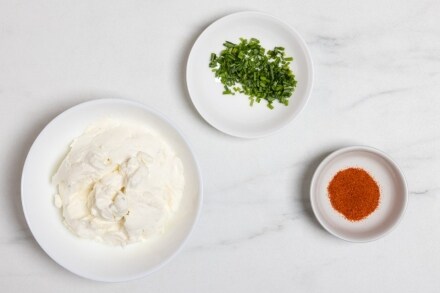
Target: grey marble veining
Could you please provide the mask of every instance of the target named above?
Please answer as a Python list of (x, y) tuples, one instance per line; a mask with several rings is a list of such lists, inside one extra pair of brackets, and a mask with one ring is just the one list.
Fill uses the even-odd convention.
[[(0, 142), (0, 288), (5, 292), (146, 292), (437, 292), (440, 287), (440, 180), (440, 2), (435, 0), (421, 1), (298, 1), (193, 1), (167, 2), (129, 1), (91, 2), (38, 0), (29, 2), (17, 1), (0, 1)], [(171, 263), (149, 277), (128, 283), (103, 284), (81, 279), (61, 268), (42, 251), (30, 233), (21, 210), (20, 191), (21, 170), (27, 151), (40, 130), (58, 113), (85, 100), (107, 97), (130, 98), (154, 107), (169, 116), (179, 125), (193, 145), (201, 167), (205, 188), (203, 211), (196, 229), (183, 250)], [(187, 94), (184, 75), (187, 56), (193, 43), (203, 28), (219, 17), (239, 10), (260, 10), (279, 17), (299, 31), (309, 46), (315, 66), (315, 84), (310, 102), (297, 120), (273, 136), (255, 140), (243, 140), (227, 136), (210, 127), (194, 109)], [(355, 244), (342, 241), (323, 230), (314, 218), (308, 199), (311, 176), (321, 160), (329, 153), (341, 147), (355, 144), (372, 146), (387, 152), (401, 167), (408, 181), (409, 203), (403, 220), (389, 235), (371, 243)]]

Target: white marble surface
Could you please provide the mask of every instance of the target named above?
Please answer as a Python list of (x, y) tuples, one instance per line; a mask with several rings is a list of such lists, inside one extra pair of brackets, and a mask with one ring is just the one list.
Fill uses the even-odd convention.
[[(11, 1), (1, 0), (0, 5), (0, 201), (0, 289), (4, 292), (439, 292), (440, 282), (440, 1), (347, 1), (246, 1)], [(104, 97), (121, 97), (136, 100), (161, 110), (178, 123), (194, 145), (204, 177), (205, 201), (200, 222), (186, 247), (170, 264), (151, 276), (129, 283), (107, 284), (86, 280), (69, 273), (51, 260), (37, 245), (24, 220), (20, 199), (20, 179), (22, 166), (29, 147), (43, 126), (58, 113), (82, 101)], [(203, 28), (220, 16), (243, 10), (260, 10), (281, 18), (302, 33), (310, 48), (314, 61), (316, 76), (311, 101), (298, 119), (276, 135), (257, 140), (243, 140), (224, 135), (206, 124), (194, 109), (187, 95), (184, 79), (184, 67), (191, 45)], [(313, 171), (324, 156), (337, 148), (355, 144), (365, 144), (387, 151), (401, 166), (407, 178), (410, 192), (407, 210), (402, 222), (391, 234), (375, 242), (360, 244), (344, 242), (325, 232), (314, 219), (308, 200), (308, 187)]]

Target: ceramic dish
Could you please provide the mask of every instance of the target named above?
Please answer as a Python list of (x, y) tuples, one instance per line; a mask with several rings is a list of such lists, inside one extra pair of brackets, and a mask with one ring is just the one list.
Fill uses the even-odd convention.
[[(164, 116), (141, 104), (125, 100), (111, 99), (101, 99), (80, 104), (64, 112), (50, 122), (43, 130), (32, 145), (24, 166), (21, 183), (23, 208), (28, 225), (38, 243), (49, 256), (59, 264), (77, 275), (94, 280), (114, 282), (128, 280), (142, 277), (156, 270), (176, 255), (189, 235), (198, 217), (202, 202), (202, 183), (197, 162), (187, 142), (179, 131)], [(185, 188), (181, 204), (167, 231), (162, 235), (146, 241), (121, 247), (103, 244), (87, 239), (78, 238), (63, 225), (60, 212), (54, 205), (53, 200), (56, 191), (50, 180), (60, 162), (64, 157), (72, 140), (83, 133), (87, 126), (100, 119), (106, 117), (146, 124), (160, 132), (164, 139), (172, 146), (183, 162), (185, 178)]]
[[(313, 70), (311, 57), (306, 45), (299, 33), (277, 18), (258, 12), (240, 12), (223, 17), (212, 24), (202, 33), (195, 43), (189, 56), (186, 74), (188, 90), (194, 105), (204, 119), (214, 127), (221, 131), (234, 136), (246, 138), (253, 138), (265, 136), (278, 130), (297, 117), (306, 104), (311, 92), (313, 81)], [(271, 110), (267, 108), (266, 102), (256, 103), (250, 108), (248, 97), (241, 94), (231, 95), (223, 95), (223, 85), (216, 80), (208, 65), (211, 52), (218, 53), (223, 49), (223, 43), (227, 40), (234, 42), (238, 41), (240, 37), (249, 38), (253, 37), (260, 40), (262, 46), (268, 49), (277, 46), (285, 46), (286, 54), (294, 58), (291, 67), (296, 77), (298, 83), (294, 93), (290, 99), (290, 103), (287, 107), (276, 102), (274, 103), (275, 109)]]
[[(345, 240), (356, 242), (363, 242), (375, 240), (389, 232), (399, 221), (403, 214), (407, 203), (407, 187), (405, 179), (397, 164), (392, 161), (386, 154), (374, 148), (362, 146), (355, 146), (341, 149), (331, 154), (320, 164), (315, 173), (311, 182), (310, 195), (311, 204), (316, 217), (323, 227), (329, 232), (336, 236)], [(359, 167), (371, 174), (379, 185), (381, 194), (379, 206), (371, 215), (361, 221), (353, 222), (346, 219), (332, 207), (328, 195), (327, 188), (330, 181), (337, 172), (348, 167)]]

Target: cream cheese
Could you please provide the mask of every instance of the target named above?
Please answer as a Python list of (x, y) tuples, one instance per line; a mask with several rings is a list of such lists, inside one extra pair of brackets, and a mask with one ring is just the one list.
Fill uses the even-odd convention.
[(71, 144), (70, 149), (52, 180), (57, 187), (54, 204), (61, 209), (64, 224), (79, 237), (93, 239), (114, 245), (121, 245), (141, 241), (151, 236), (163, 233), (167, 224), (178, 208), (182, 197), (184, 186), (184, 172), (182, 163), (170, 146), (157, 134), (132, 124), (126, 124), (106, 119), (91, 126)]

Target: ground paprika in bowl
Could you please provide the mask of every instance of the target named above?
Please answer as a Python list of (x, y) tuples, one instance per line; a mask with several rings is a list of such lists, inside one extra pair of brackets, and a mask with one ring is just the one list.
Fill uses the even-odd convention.
[(400, 220), (406, 207), (408, 196), (407, 184), (402, 172), (398, 166), (388, 155), (374, 148), (363, 146), (353, 146), (340, 149), (327, 156), (320, 164), (316, 170), (310, 185), (310, 200), (313, 211), (319, 223), (330, 233), (344, 240), (355, 242), (364, 242), (378, 239), (390, 231)]
[(368, 172), (363, 169), (354, 167), (339, 171), (330, 182), (327, 189), (331, 204), (335, 210), (342, 214), (347, 219), (351, 221), (360, 221), (367, 217), (376, 210), (379, 205), (380, 197), (380, 189), (378, 184)]

